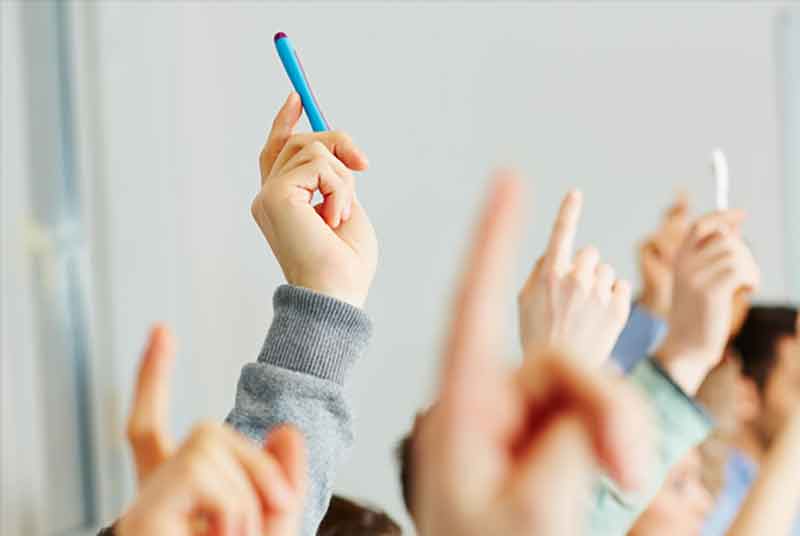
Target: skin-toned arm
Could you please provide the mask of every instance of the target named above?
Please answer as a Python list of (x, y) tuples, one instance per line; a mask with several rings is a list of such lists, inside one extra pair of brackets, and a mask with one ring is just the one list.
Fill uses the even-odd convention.
[(758, 477), (750, 489), (732, 525), (727, 532), (726, 536), (758, 536), (766, 534), (777, 536), (791, 535), (797, 515), (797, 508), (800, 503), (800, 487), (797, 480), (800, 473), (800, 412), (796, 411), (786, 424), (784, 428), (768, 451), (764, 461), (760, 467)]
[(757, 288), (760, 278), (758, 266), (739, 233), (739, 226), (744, 216), (741, 211), (722, 211), (712, 213), (699, 219), (688, 233), (676, 257), (673, 296), (668, 322), (670, 329), (665, 341), (656, 353), (657, 360), (679, 386), (688, 394), (693, 396), (708, 373), (721, 360), (730, 332), (734, 315), (734, 298), (742, 291), (751, 292)]
[(526, 354), (543, 347), (558, 348), (596, 368), (607, 360), (613, 346), (624, 326), (630, 309), (631, 289), (629, 282), (616, 279), (614, 269), (608, 264), (601, 262), (596, 248), (590, 246), (582, 249), (573, 257), (573, 247), (582, 204), (582, 195), (572, 190), (563, 200), (553, 227), (547, 248), (536, 264), (518, 297), (521, 338)]
[(116, 533), (123, 536), (172, 534), (177, 535), (195, 535), (200, 527), (215, 535), (285, 536), (297, 534), (306, 486), (306, 461), (302, 435), (290, 425), (275, 429), (267, 437), (262, 449), (226, 426), (215, 423), (202, 423), (194, 428), (188, 439), (176, 450), (165, 428), (169, 395), (169, 368), (173, 360), (173, 339), (165, 327), (155, 327), (152, 332), (140, 366), (133, 405), (128, 422), (128, 436), (132, 447), (140, 489), (134, 502), (116, 525)]
[(638, 398), (623, 385), (601, 375), (585, 371), (586, 367), (553, 350), (525, 360), (522, 367), (511, 371), (497, 356), (503, 321), (503, 292), (521, 218), (520, 185), (516, 177), (504, 175), (496, 180), (477, 230), (455, 301), (452, 324), (443, 354), (439, 397), (428, 414), (420, 419), (412, 449), (414, 480), (411, 510), (420, 536), (503, 534), (509, 536), (549, 535), (567, 536), (579, 533), (585, 514), (585, 497), (597, 463), (619, 481), (634, 488), (643, 476), (649, 451), (646, 437), (647, 423)]

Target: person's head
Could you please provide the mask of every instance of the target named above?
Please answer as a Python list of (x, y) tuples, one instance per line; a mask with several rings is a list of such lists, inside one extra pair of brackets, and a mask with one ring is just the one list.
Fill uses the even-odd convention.
[(713, 497), (704, 484), (702, 476), (702, 461), (700, 451), (696, 448), (689, 451), (685, 457), (672, 468), (658, 493), (630, 530), (627, 536), (670, 536), (674, 534), (689, 536), (700, 534), (704, 520), (713, 505)]
[(384, 512), (374, 509), (337, 495), (333, 495), (329, 507), (318, 529), (317, 536), (400, 536), (402, 531), (399, 525)]
[(740, 365), (740, 372), (737, 387), (737, 419), (740, 424), (755, 433), (756, 437), (765, 444), (769, 443), (781, 427), (790, 413), (800, 405), (800, 343), (797, 326), (798, 322), (797, 308), (788, 306), (753, 306), (749, 310), (741, 328), (732, 341), (731, 346)]

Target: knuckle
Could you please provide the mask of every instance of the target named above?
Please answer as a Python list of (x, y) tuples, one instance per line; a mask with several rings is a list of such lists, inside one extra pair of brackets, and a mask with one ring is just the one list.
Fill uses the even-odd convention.
[(328, 157), (324, 154), (320, 153), (315, 153), (311, 160), (311, 164), (313, 165), (316, 170), (321, 170), (329, 166), (329, 161)]
[(586, 299), (594, 293), (593, 285), (589, 282), (585, 281), (583, 278), (576, 274), (571, 273), (566, 279), (565, 277), (564, 285), (565, 291), (569, 297), (582, 301)]
[(153, 428), (139, 419), (135, 418), (129, 420), (126, 426), (126, 436), (130, 443), (135, 445), (139, 445), (143, 443), (148, 442), (153, 438), (154, 434)]
[(734, 236), (726, 234), (720, 238), (720, 242), (725, 251), (730, 253), (734, 253), (740, 249), (738, 241)]
[(613, 297), (613, 303), (616, 310), (623, 314), (627, 314), (630, 307), (630, 292), (629, 287), (620, 285), (617, 291)]
[(343, 188), (346, 193), (350, 196), (355, 190), (355, 182), (352, 176), (342, 176), (341, 179)]
[(332, 136), (337, 142), (342, 143), (349, 144), (353, 141), (351, 136), (347, 132), (340, 130), (336, 130), (332, 132)]
[(592, 298), (601, 302), (602, 303), (606, 303), (610, 300), (612, 292), (611, 291), (611, 285), (604, 283), (600, 283), (594, 285), (591, 290), (591, 294)]
[(269, 216), (268, 216), (272, 209), (272, 200), (273, 196), (268, 195), (265, 188), (257, 195), (256, 195), (251, 204), (250, 208), (251, 214), (256, 222), (260, 225), (269, 224)]
[(583, 286), (582, 279), (579, 272), (573, 268), (563, 279), (565, 284), (570, 288), (581, 287)]
[(601, 263), (598, 268), (598, 277), (603, 278), (612, 282), (615, 276), (615, 270), (610, 264), (606, 263)]
[(303, 146), (306, 139), (306, 134), (292, 134), (287, 140), (283, 150), (290, 149), (295, 149)]
[(547, 288), (553, 290), (558, 288), (561, 284), (562, 280), (555, 271), (549, 270), (545, 270), (542, 276), (544, 281)]
[(259, 220), (261, 212), (262, 201), (260, 196), (256, 196), (253, 200), (250, 207), (251, 214), (255, 220)]
[(203, 420), (193, 427), (190, 437), (191, 441), (199, 445), (204, 446), (213, 441), (219, 434), (221, 430), (221, 425), (215, 421), (209, 420)]
[(317, 139), (313, 141), (307, 146), (309, 151), (313, 154), (319, 156), (327, 156), (329, 153), (327, 146), (321, 141)]
[(195, 448), (191, 448), (183, 453), (183, 458), (179, 468), (178, 480), (193, 482), (197, 482), (202, 480), (203, 469), (206, 465), (207, 459), (203, 450)]
[(590, 245), (583, 248), (583, 254), (590, 259), (595, 258), (595, 259), (599, 257), (599, 252), (598, 248), (592, 245)]
[(617, 280), (616, 287), (618, 295), (622, 298), (626, 298), (630, 296), (632, 292), (632, 287), (630, 283), (626, 280)]

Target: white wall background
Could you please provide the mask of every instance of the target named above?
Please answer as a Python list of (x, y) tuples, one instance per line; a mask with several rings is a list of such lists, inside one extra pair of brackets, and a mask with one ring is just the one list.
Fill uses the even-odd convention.
[(0, 277), (0, 382), (0, 528), (0, 532), (11, 535), (36, 533), (42, 523), (36, 508), (43, 493), (41, 463), (44, 449), (39, 431), (35, 425), (40, 393), (36, 388), (37, 367), (33, 317), (32, 275), (24, 258), (24, 223), (29, 218), (27, 158), (27, 128), (24, 108), (20, 105), (24, 100), (21, 52), (22, 39), (17, 10), (4, 5), (0, 14), (0, 65), (2, 69), (0, 136), (2, 147), (0, 154)]
[[(360, 141), (373, 167), (359, 178), (359, 194), (375, 224), (381, 244), (381, 264), (367, 307), (376, 325), (374, 342), (351, 382), (352, 402), (358, 413), (358, 438), (350, 463), (340, 471), (339, 490), (386, 507), (393, 516), (404, 518), (391, 450), (431, 391), (447, 297), (490, 166), (514, 162), (530, 179), (528, 233), (521, 246), (517, 286), (541, 249), (560, 197), (572, 185), (584, 190), (587, 201), (578, 242), (595, 243), (624, 276), (636, 278), (634, 245), (653, 224), (677, 187), (688, 188), (698, 211), (711, 208), (713, 197), (708, 168), (709, 149), (721, 145), (728, 153), (732, 176), (732, 204), (748, 210), (747, 233), (764, 271), (764, 296), (784, 295), (782, 184), (779, 175), (774, 20), (777, 4), (536, 5), (347, 3), (240, 4), (107, 2), (74, 7), (80, 29), (78, 41), (80, 75), (85, 86), (82, 122), (98, 217), (93, 222), (107, 293), (98, 313), (106, 328), (108, 358), (117, 368), (115, 401), (126, 408), (139, 351), (152, 321), (167, 320), (181, 342), (173, 399), (174, 432), (182, 435), (198, 417), (222, 418), (231, 407), (240, 366), (255, 358), (271, 317), (271, 295), (282, 276), (248, 211), (258, 184), (257, 156), (274, 113), (290, 89), (272, 46), (273, 33), (284, 30), (294, 39), (328, 120)], [(515, 352), (515, 325), (509, 321), (509, 352)]]

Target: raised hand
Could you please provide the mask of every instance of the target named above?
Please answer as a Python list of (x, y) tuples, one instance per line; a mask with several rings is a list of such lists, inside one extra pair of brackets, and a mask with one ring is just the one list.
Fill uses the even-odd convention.
[(134, 503), (117, 523), (117, 533), (123, 535), (194, 535), (200, 533), (223, 535), (284, 536), (297, 534), (306, 486), (306, 458), (302, 435), (289, 425), (276, 428), (268, 434), (262, 449), (226, 426), (212, 422), (202, 423), (194, 428), (188, 439), (175, 451), (166, 428), (169, 391), (169, 370), (173, 357), (173, 339), (164, 327), (155, 327), (152, 332), (141, 363), (134, 400), (128, 423), (128, 435), (133, 451), (140, 488)]
[(639, 304), (652, 313), (663, 318), (667, 318), (672, 301), (673, 273), (675, 258), (689, 228), (689, 204), (687, 194), (681, 192), (666, 212), (657, 230), (642, 243), (639, 248), (639, 264), (643, 287)]
[(596, 462), (621, 484), (635, 488), (648, 457), (647, 420), (638, 411), (642, 404), (623, 384), (617, 384), (552, 350), (528, 358), (520, 369), (510, 369), (498, 357), (499, 340), (503, 331), (503, 291), (521, 215), (519, 181), (511, 175), (497, 178), (479, 225), (456, 298), (452, 324), (443, 355), (439, 397), (429, 412), (418, 420), (411, 447), (413, 480), (411, 510), (420, 536), (501, 534), (509, 536), (534, 534), (566, 536), (578, 533), (586, 503), (580, 499), (587, 491)]
[[(365, 301), (377, 266), (378, 247), (374, 230), (355, 193), (355, 179), (351, 171), (363, 171), (368, 167), (367, 159), (346, 133), (340, 132), (292, 134), (303, 108), (298, 94), (292, 93), (278, 113), (260, 157), (261, 189), (252, 204), (251, 211), (280, 264), (288, 283), (314, 290), (362, 308)], [(313, 207), (312, 198), (317, 190), (323, 197), (323, 201)]]
[(674, 288), (668, 322), (670, 329), (664, 342), (656, 353), (658, 359), (673, 378), (687, 393), (694, 394), (707, 374), (721, 359), (735, 322), (737, 302), (745, 295), (757, 290), (760, 280), (760, 271), (752, 254), (739, 233), (739, 227), (745, 215), (741, 211), (729, 210), (709, 214), (699, 219), (690, 229), (676, 256)]
[(573, 245), (582, 206), (581, 193), (572, 191), (563, 199), (547, 248), (536, 264), (518, 297), (520, 328), (523, 347), (527, 353), (537, 347), (558, 348), (593, 366), (598, 366), (607, 359), (626, 321), (630, 309), (631, 289), (629, 282), (616, 280), (615, 271), (609, 264), (601, 263), (597, 249), (591, 246), (580, 250), (573, 258)]

